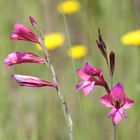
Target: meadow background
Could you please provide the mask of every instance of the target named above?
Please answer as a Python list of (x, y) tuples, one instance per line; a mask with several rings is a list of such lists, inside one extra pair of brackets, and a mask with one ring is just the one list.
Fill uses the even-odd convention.
[[(135, 104), (131, 109), (127, 110), (128, 116), (126, 120), (121, 121), (117, 128), (117, 134), (118, 140), (139, 140), (140, 130), (140, 73), (140, 47), (131, 45), (129, 47), (122, 44), (121, 39), (122, 35), (132, 30), (139, 29), (140, 27), (140, 1), (138, 0), (79, 0), (81, 7), (79, 11), (72, 15), (66, 15), (71, 42), (73, 44), (83, 44), (88, 47), (88, 54), (83, 58), (79, 60), (72, 60), (67, 53), (68, 47), (67, 38), (63, 45), (53, 51), (50, 51), (52, 62), (56, 70), (70, 111), (73, 119), (74, 127), (75, 140), (112, 140), (113, 129), (111, 120), (107, 116), (109, 109), (100, 104), (98, 100), (105, 93), (104, 89), (96, 88), (93, 93), (86, 97), (83, 96), (82, 92), (75, 90), (75, 85), (79, 79), (75, 75), (76, 69), (83, 66), (84, 63), (88, 61), (91, 64), (104, 70), (105, 78), (109, 80), (107, 68), (104, 60), (96, 46), (96, 41), (98, 32), (98, 28), (100, 28), (108, 49), (108, 51), (112, 50), (116, 52), (116, 66), (114, 78), (114, 83), (120, 81), (124, 86), (129, 97), (135, 100)], [(3, 65), (3, 58), (13, 51), (30, 51), (42, 55), (41, 51), (37, 50), (35, 45), (31, 43), (19, 41), (15, 42), (10, 40), (9, 37), (15, 23), (22, 23), (32, 28), (28, 18), (29, 15), (35, 16), (44, 34), (47, 34), (53, 32), (60, 32), (65, 34), (65, 28), (62, 14), (58, 13), (57, 6), (60, 0), (0, 0), (0, 45), (1, 49), (0, 54), (0, 140), (68, 140), (67, 129), (60, 103), (57, 97), (55, 90), (48, 88), (35, 88), (19, 87), (15, 81), (10, 76), (11, 73), (16, 73), (41, 77), (47, 79), (51, 79), (50, 73), (48, 71), (45, 66), (33, 64), (26, 64), (18, 65), (8, 69)]]

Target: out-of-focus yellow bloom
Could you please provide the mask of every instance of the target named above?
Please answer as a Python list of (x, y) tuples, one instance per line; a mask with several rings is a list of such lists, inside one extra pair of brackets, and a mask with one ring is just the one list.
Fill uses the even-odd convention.
[(123, 36), (122, 36), (121, 40), (123, 44), (128, 45), (140, 45), (140, 30), (135, 30), (137, 31), (133, 31), (128, 33)]
[(69, 14), (70, 15), (76, 12), (80, 9), (80, 3), (76, 0), (68, 0), (63, 2), (59, 4), (58, 4), (57, 8), (60, 13)]
[[(45, 44), (48, 50), (53, 50), (58, 47), (62, 45), (64, 42), (65, 38), (63, 34), (59, 33), (51, 33), (53, 34), (46, 35), (45, 38)], [(41, 50), (41, 46), (38, 44), (37, 43), (37, 48)]]
[(76, 45), (72, 46), (70, 49), (69, 47), (68, 54), (69, 56), (74, 59), (79, 59), (84, 57), (85, 55), (86, 57), (87, 51), (87, 47), (83, 45)]

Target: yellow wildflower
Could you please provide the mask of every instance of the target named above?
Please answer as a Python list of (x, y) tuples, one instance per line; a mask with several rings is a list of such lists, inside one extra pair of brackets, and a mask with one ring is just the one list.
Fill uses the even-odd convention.
[(123, 44), (128, 45), (140, 45), (140, 30), (137, 30), (130, 32), (126, 34), (123, 36), (122, 36), (121, 40)]
[(70, 15), (76, 12), (80, 9), (80, 3), (76, 0), (68, 0), (63, 2), (59, 4), (58, 4), (57, 8), (60, 13), (69, 14)]
[(69, 56), (74, 59), (79, 59), (84, 57), (87, 53), (87, 47), (85, 47), (85, 46), (81, 44), (82, 45), (75, 45), (70, 48), (69, 47), (68, 54)]
[[(60, 33), (51, 33), (53, 34), (46, 35), (45, 38), (45, 44), (48, 50), (53, 50), (58, 47), (62, 45), (64, 42), (64, 35)], [(41, 46), (38, 44), (37, 43), (37, 48), (41, 50)]]

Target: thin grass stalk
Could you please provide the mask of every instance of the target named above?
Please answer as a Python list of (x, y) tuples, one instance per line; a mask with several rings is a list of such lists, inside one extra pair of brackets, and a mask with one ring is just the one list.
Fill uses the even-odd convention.
[(116, 126), (117, 125), (113, 124), (113, 140), (116, 140)]
[[(62, 14), (64, 25), (66, 36), (68, 47), (69, 49), (72, 45), (70, 35), (68, 25), (67, 19), (64, 13), (62, 11)], [(77, 82), (77, 78), (76, 74), (75, 70), (76, 71), (75, 63), (74, 59), (70, 59), (72, 60), (72, 64), (74, 76), (76, 82)], [(64, 0), (59, 0), (59, 4), (61, 4), (63, 1)], [(61, 8), (62, 10), (62, 5)]]
[[(64, 24), (65, 33), (66, 33), (67, 44), (68, 46), (66, 47), (70, 48), (72, 45), (69, 31), (67, 19), (65, 14), (62, 12), (62, 16)], [(83, 132), (85, 132), (85, 128), (83, 118), (82, 119), (83, 113), (81, 107), (81, 100), (80, 96), (81, 95), (77, 95), (79, 107), (80, 117), (81, 126), (83, 130)], [(76, 74), (76, 67), (74, 59), (71, 58), (72, 63), (72, 67), (75, 80), (75, 82), (76, 84), (78, 80)], [(59, 4), (61, 4), (63, 1), (64, 0), (59, 0)], [(79, 94), (79, 90), (78, 93)]]

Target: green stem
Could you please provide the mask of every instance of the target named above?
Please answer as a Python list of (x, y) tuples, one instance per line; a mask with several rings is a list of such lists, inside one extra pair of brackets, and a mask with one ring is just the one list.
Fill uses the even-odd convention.
[(50, 69), (52, 73), (53, 79), (53, 80), (58, 86), (58, 88), (57, 93), (60, 100), (64, 115), (68, 128), (69, 134), (69, 139), (72, 140), (73, 140), (73, 124), (71, 116), (69, 112), (68, 107), (65, 101), (63, 93), (61, 91), (57, 77), (56, 73), (52, 64), (51, 63), (48, 51), (45, 45), (44, 41), (44, 37), (41, 31), (38, 26), (34, 26), (36, 30), (39, 34), (40, 38), (40, 44), (42, 48), (46, 59), (48, 63), (48, 65), (47, 65)]
[[(67, 19), (65, 14), (62, 12), (62, 16), (64, 24), (65, 34), (66, 34), (67, 44), (68, 46), (66, 47), (70, 48), (72, 45), (69, 31)], [(85, 135), (85, 134), (84, 131), (85, 133), (85, 128), (84, 121), (82, 115), (83, 117), (83, 112), (81, 108), (81, 99), (79, 95), (79, 90), (77, 96), (77, 101), (79, 105), (80, 118), (81, 126), (83, 130), (83, 134)], [(71, 58), (73, 71), (74, 76), (75, 80), (75, 83), (77, 83), (78, 79), (77, 81), (76, 71), (76, 67), (75, 62), (73, 58)], [(63, 3), (65, 1), (63, 0), (59, 0), (59, 4)], [(86, 136), (84, 136), (83, 139), (86, 139), (84, 137)], [(62, 10), (62, 7), (61, 8)]]
[(113, 124), (113, 131), (114, 135), (113, 136), (113, 140), (116, 140), (116, 126), (117, 125)]
[[(71, 40), (68, 27), (68, 23), (65, 15), (62, 11), (63, 22), (64, 20), (64, 25), (66, 36), (67, 41), (69, 49), (72, 45)], [(76, 83), (77, 82), (77, 78), (75, 77), (77, 77), (75, 71), (76, 69), (74, 59), (70, 59), (72, 60), (73, 71), (75, 79)], [(59, 0), (60, 5), (62, 2), (63, 4), (63, 0)], [(61, 8), (62, 10), (62, 7)]]

